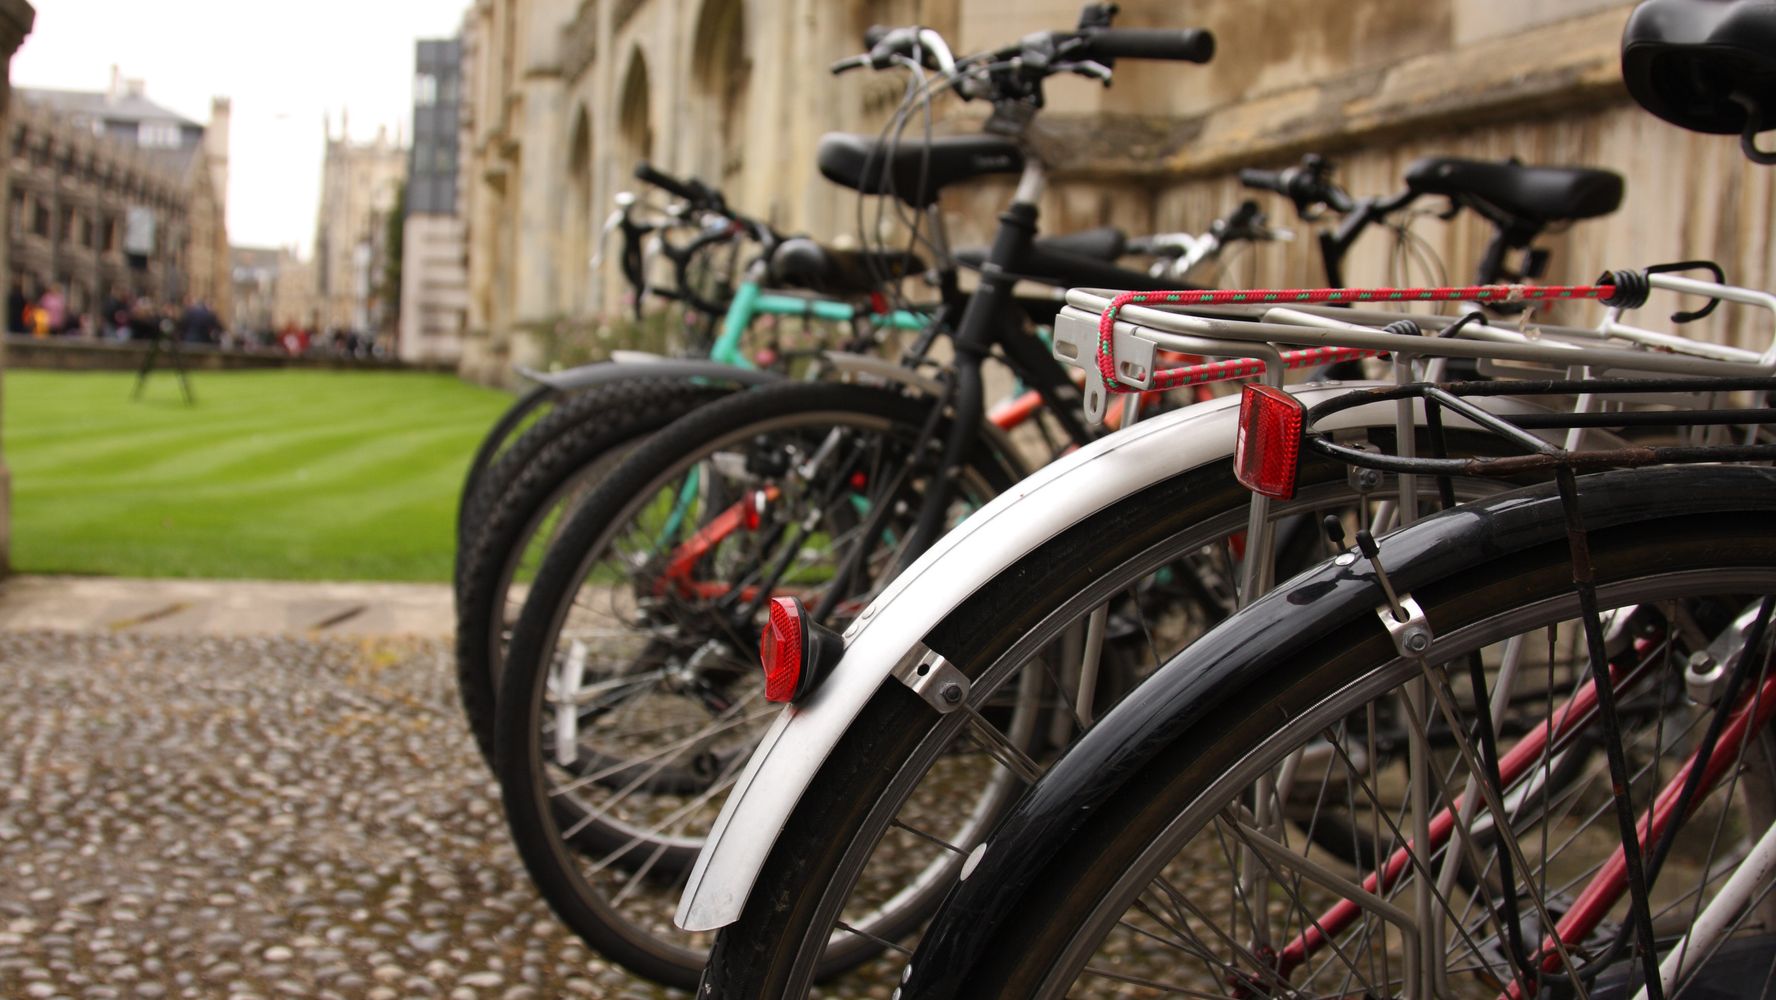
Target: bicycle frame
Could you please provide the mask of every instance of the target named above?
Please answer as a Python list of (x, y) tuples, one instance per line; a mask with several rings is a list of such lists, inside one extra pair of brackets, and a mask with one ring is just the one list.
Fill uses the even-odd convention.
[(746, 369), (757, 368), (756, 363), (741, 350), (741, 343), (747, 331), (759, 316), (804, 317), (831, 323), (852, 324), (862, 315), (870, 316), (873, 322), (889, 329), (914, 332), (921, 331), (933, 321), (931, 316), (905, 310), (894, 310), (885, 314), (860, 312), (856, 305), (847, 300), (770, 291), (763, 287), (759, 267), (754, 267), (736, 289), (732, 302), (723, 319), (722, 331), (710, 350), (710, 359), (718, 363)]

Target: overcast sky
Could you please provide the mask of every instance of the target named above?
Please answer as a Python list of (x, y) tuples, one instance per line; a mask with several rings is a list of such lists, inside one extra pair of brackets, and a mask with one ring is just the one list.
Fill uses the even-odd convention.
[(337, 129), (341, 109), (348, 109), (352, 136), (372, 139), (379, 124), (410, 135), (414, 40), (454, 36), (470, 0), (54, 0), (35, 0), (36, 24), (11, 65), (14, 86), (103, 91), (116, 64), (126, 77), (143, 79), (148, 98), (201, 123), (208, 121), (211, 96), (232, 97), (228, 223), (231, 243), (254, 246), (299, 245), (306, 254), (313, 241), (323, 150), (323, 114), (331, 114)]

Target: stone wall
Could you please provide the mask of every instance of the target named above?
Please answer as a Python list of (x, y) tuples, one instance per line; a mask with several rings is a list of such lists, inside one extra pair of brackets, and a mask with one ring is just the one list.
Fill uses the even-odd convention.
[[(1247, 196), (1233, 180), (1241, 166), (1284, 166), (1310, 150), (1332, 157), (1346, 186), (1358, 195), (1396, 190), (1411, 159), (1432, 153), (1610, 167), (1628, 177), (1623, 211), (1543, 240), (1554, 256), (1549, 278), (1589, 280), (1602, 268), (1693, 256), (1717, 258), (1735, 281), (1769, 281), (1770, 265), (1756, 224), (1768, 211), (1771, 176), (1740, 161), (1734, 139), (1686, 134), (1652, 119), (1628, 102), (1619, 79), (1618, 41), (1632, 3), (1621, 0), (1196, 0), (1124, 0), (1121, 26), (1207, 26), (1220, 41), (1210, 66), (1124, 60), (1109, 89), (1077, 78), (1053, 80), (1033, 144), (1052, 168), (1042, 224), (1051, 232), (1112, 223), (1136, 232), (1200, 228)], [(539, 333), (620, 313), (626, 290), (611, 266), (588, 268), (596, 230), (638, 157), (719, 183), (736, 206), (786, 229), (842, 241), (856, 239), (857, 197), (819, 178), (812, 152), (826, 130), (876, 131), (903, 87), (898, 74), (827, 75), (828, 63), (856, 51), (865, 25), (921, 23), (937, 27), (964, 53), (1075, 22), (1078, 0), (478, 0), (470, 19), (472, 61), (468, 164), (471, 339), (465, 350), (465, 374), (497, 380), (509, 364), (540, 358)], [(1230, 281), (1318, 283), (1310, 231), (1279, 198), (1270, 200), (1274, 221), (1301, 231), (1301, 240), (1249, 256)], [(987, 183), (951, 193), (944, 206), (956, 243), (983, 242), (1009, 195), (1010, 183)], [(1489, 233), (1465, 215), (1451, 223), (1418, 217), (1414, 229), (1442, 255), (1450, 277), (1468, 275)], [(1393, 247), (1377, 232), (1359, 246), (1347, 269), (1350, 281), (1382, 281)], [(973, 130), (987, 109), (953, 102), (938, 108), (938, 130)]]

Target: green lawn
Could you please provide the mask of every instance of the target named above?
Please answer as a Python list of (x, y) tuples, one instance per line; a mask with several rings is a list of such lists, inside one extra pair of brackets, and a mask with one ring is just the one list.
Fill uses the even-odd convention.
[(172, 376), (157, 373), (140, 403), (130, 401), (133, 374), (8, 371), (0, 436), (13, 477), (13, 565), (18, 572), (173, 577), (446, 581), (450, 578), (456, 498), (469, 457), (511, 397), (442, 375), (305, 371), (201, 373), (192, 376), (198, 404), (185, 406)]

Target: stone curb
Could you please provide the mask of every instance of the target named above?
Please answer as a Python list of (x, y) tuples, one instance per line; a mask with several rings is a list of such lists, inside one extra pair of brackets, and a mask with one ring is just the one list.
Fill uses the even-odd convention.
[(451, 590), (447, 584), (368, 583), (303, 583), (270, 581), (160, 580), (97, 577), (19, 576), (0, 580), (0, 631), (13, 632), (32, 630), (133, 632), (167, 634), (450, 637), (455, 629)]

